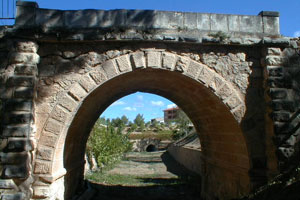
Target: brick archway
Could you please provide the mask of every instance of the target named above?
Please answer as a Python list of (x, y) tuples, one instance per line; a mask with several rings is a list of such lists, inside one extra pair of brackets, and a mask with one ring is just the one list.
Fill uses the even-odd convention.
[(199, 134), (203, 150), (203, 187), (202, 195), (221, 197), (235, 197), (241, 193), (247, 193), (250, 188), (250, 180), (248, 174), (250, 168), (248, 152), (245, 140), (239, 124), (246, 110), (242, 95), (227, 81), (217, 73), (205, 65), (187, 57), (168, 52), (151, 49), (144, 50), (123, 55), (109, 60), (85, 74), (77, 81), (72, 84), (69, 90), (63, 92), (45, 121), (38, 144), (34, 168), (34, 174), (41, 181), (34, 184), (35, 194), (43, 190), (56, 191), (58, 196), (63, 194), (67, 197), (71, 196), (83, 177), (83, 161), (86, 142), (89, 133), (98, 116), (113, 102), (119, 98), (137, 91), (148, 92), (160, 95), (173, 101), (183, 109), (194, 123)]

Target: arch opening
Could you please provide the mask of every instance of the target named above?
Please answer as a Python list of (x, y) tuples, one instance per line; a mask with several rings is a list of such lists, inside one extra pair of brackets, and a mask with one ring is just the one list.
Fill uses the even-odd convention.
[[(96, 89), (85, 98), (76, 113), (68, 130), (64, 145), (64, 156), (63, 165), (67, 172), (65, 178), (66, 196), (74, 194), (74, 190), (69, 185), (79, 185), (83, 178), (83, 163), (86, 141), (93, 125), (101, 113), (112, 103), (124, 96), (138, 91), (151, 93), (159, 95), (171, 100), (179, 106), (186, 113), (193, 123), (201, 141), (202, 153), (202, 165), (201, 169), (202, 173), (202, 196), (213, 194), (219, 189), (219, 195), (236, 196), (242, 193), (248, 193), (250, 186), (248, 173), (249, 167), (249, 159), (246, 145), (243, 134), (238, 123), (226, 105), (214, 94), (207, 87), (196, 81), (177, 72), (173, 72), (164, 70), (148, 68), (123, 74), (109, 80)], [(82, 161), (77, 161), (79, 157)], [(78, 166), (75, 170), (74, 166)]]
[(157, 149), (155, 145), (151, 144), (149, 144), (146, 148), (146, 152), (153, 152), (157, 151)]
[[(108, 183), (111, 188), (117, 187), (130, 193), (130, 199), (137, 199), (139, 192), (129, 192), (130, 188), (126, 187), (128, 184), (132, 188), (136, 188), (137, 191), (143, 186), (145, 192), (154, 196), (150, 199), (160, 199), (163, 195), (165, 199), (173, 199), (183, 195), (192, 199), (199, 199), (200, 183), (199, 175), (180, 163), (176, 159), (166, 148), (178, 139), (178, 134), (186, 131), (190, 128), (191, 124), (187, 116), (183, 116), (184, 113), (172, 102), (160, 96), (147, 93), (142, 93), (138, 92), (119, 99), (108, 107), (101, 115), (95, 124), (88, 140), (86, 157), (85, 178), (93, 187), (105, 190)], [(178, 111), (178, 118), (172, 118), (172, 124), (169, 119), (158, 122), (154, 120), (161, 120), (165, 114), (170, 114), (164, 111)], [(108, 197), (114, 198), (116, 194), (108, 192), (104, 198)], [(117, 147), (107, 140), (108, 138), (118, 144)], [(122, 148), (127, 147), (128, 141), (132, 144), (131, 148)], [(158, 191), (152, 190), (157, 186), (161, 187)], [(98, 166), (92, 168), (98, 160)], [(99, 149), (102, 149), (103, 154), (99, 153)], [(122, 150), (121, 157), (118, 153)], [(200, 155), (197, 161), (200, 162)], [(93, 148), (93, 144), (98, 148)], [(168, 192), (170, 190), (174, 191), (172, 193)]]

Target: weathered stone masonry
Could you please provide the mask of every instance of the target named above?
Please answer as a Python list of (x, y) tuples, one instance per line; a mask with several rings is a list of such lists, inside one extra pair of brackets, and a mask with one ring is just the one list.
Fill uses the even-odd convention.
[(286, 171), (292, 169), (299, 164), (299, 133), (300, 128), (299, 119), (299, 78), (300, 62), (299, 49), (295, 48), (288, 48), (284, 49), (278, 48), (267, 48), (265, 53), (266, 53), (265, 67), (267, 96), (269, 97), (269, 105), (271, 109), (269, 114), (274, 123), (274, 137), (272, 138), (277, 148), (277, 154), (279, 161), (279, 167), (280, 171)]
[(36, 143), (35, 132), (34, 111), (33, 107), (35, 95), (35, 90), (37, 70), (37, 65), (39, 61), (39, 57), (37, 53), (38, 47), (36, 43), (31, 41), (17, 40), (12, 40), (3, 45), (3, 49), (2, 55), (7, 57), (2, 57), (4, 66), (2, 66), (2, 69), (6, 69), (5, 73), (1, 77), (4, 81), (2, 88), (1, 98), (3, 102), (3, 119), (1, 129), (1, 148), (2, 152), (1, 155), (2, 173), (1, 188), (8, 189), (8, 191), (13, 191), (13, 194), (4, 194), (3, 199), (24, 199), (33, 195), (31, 185), (33, 181), (32, 174), (32, 168), (34, 155), (34, 151)]
[(298, 156), (299, 125), (299, 56), (296, 52), (297, 46), (294, 39), (280, 37), (278, 12), (263, 12), (258, 16), (245, 16), (134, 10), (101, 11), (93, 10), (66, 11), (39, 9), (36, 3), (28, 2), (18, 2), (18, 14), (15, 26), (3, 29), (0, 45), (0, 83), (1, 99), (4, 103), (3, 116), (1, 127), (1, 152), (0, 157), (2, 174), (0, 181), (3, 199), (70, 199), (81, 186), (83, 179), (85, 145), (89, 132), (98, 116), (113, 102), (119, 98), (137, 91), (149, 92), (163, 96), (175, 102), (185, 111), (192, 120), (198, 132), (202, 148), (201, 165), (202, 179), (202, 197), (209, 199), (229, 199), (248, 192), (278, 173), (278, 169), (285, 170), (295, 165), (293, 157)]

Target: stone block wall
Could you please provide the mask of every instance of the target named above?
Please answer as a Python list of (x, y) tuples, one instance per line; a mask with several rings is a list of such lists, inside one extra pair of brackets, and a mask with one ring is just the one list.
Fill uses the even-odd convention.
[(168, 151), (175, 160), (179, 163), (184, 166), (191, 171), (199, 175), (200, 176), (202, 175), (201, 165), (203, 164), (201, 161), (201, 150), (199, 149), (188, 148), (183, 146), (170, 145), (168, 148)]
[(160, 144), (161, 140), (159, 139), (149, 138), (145, 138), (143, 139), (131, 140), (131, 141), (133, 144), (133, 151), (138, 152), (146, 152), (149, 145), (152, 145), (154, 147), (153, 151), (157, 151), (160, 150)]
[(5, 189), (5, 193), (1, 195), (2, 199), (26, 199), (32, 196), (32, 186), (33, 179), (31, 170), (33, 162), (36, 143), (35, 133), (34, 104), (37, 69), (37, 65), (39, 61), (39, 55), (37, 54), (38, 46), (35, 42), (23, 40), (1, 40), (1, 67), (0, 71), (1, 83), (1, 100), (3, 105), (1, 123), (1, 151), (0, 160), (2, 168), (1, 170), (0, 189)]
[(272, 120), (274, 124), (273, 131), (273, 137), (268, 139), (272, 140), (276, 146), (277, 150), (276, 154), (278, 157), (280, 171), (285, 172), (299, 165), (300, 119), (300, 58), (299, 49), (295, 48), (287, 48), (283, 49), (279, 48), (267, 48), (265, 52), (266, 54), (266, 59), (265, 61), (266, 69), (265, 73), (266, 79), (267, 96), (269, 100), (269, 107), (270, 109), (269, 116)]

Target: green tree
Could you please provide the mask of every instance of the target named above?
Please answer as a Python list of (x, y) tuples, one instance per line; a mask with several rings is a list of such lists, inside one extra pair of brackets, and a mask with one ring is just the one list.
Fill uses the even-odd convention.
[(145, 124), (143, 115), (139, 114), (138, 113), (135, 119), (134, 118), (134, 123), (141, 129), (143, 130), (145, 128)]
[(101, 123), (100, 118), (95, 124), (92, 130), (89, 138), (87, 144), (86, 151), (89, 156), (94, 155), (96, 159), (99, 166), (103, 166), (111, 164), (117, 161), (122, 157), (124, 153), (130, 151), (132, 147), (132, 145), (129, 139), (128, 135), (120, 134), (119, 129), (118, 128), (116, 132), (116, 127), (114, 127), (111, 122), (106, 128)]
[(153, 120), (152, 123), (152, 125), (151, 126), (156, 129), (159, 129), (160, 124), (159, 123), (157, 120)]
[(138, 127), (135, 123), (131, 123), (130, 126), (130, 130), (131, 132), (135, 131)]
[(111, 120), (111, 125), (115, 128), (119, 129), (121, 131), (124, 129), (125, 125), (125, 123), (121, 120), (122, 119), (118, 117), (116, 118)]
[(170, 128), (171, 126), (171, 122), (169, 121), (167, 121), (164, 123), (166, 127)]
[(148, 128), (151, 126), (151, 122), (149, 121), (145, 123), (145, 127)]
[(99, 120), (100, 123), (104, 125), (107, 125), (107, 121), (106, 121), (105, 117), (100, 117)]
[(126, 125), (128, 125), (129, 121), (129, 120), (124, 114), (121, 118), (122, 122)]
[(176, 129), (173, 132), (173, 138), (176, 140), (180, 139), (180, 138), (185, 136), (189, 133), (190, 129), (190, 124), (192, 124), (190, 120), (186, 114), (181, 110), (178, 110), (177, 112), (177, 116), (175, 120), (174, 121), (176, 125)]
[(145, 128), (145, 123), (142, 123), (140, 126), (141, 131), (143, 131)]
[(108, 127), (111, 123), (111, 120), (108, 118), (104, 121), (107, 121), (105, 123)]

